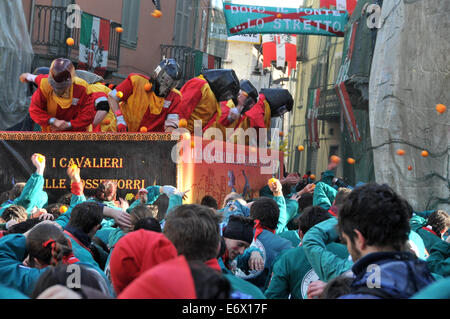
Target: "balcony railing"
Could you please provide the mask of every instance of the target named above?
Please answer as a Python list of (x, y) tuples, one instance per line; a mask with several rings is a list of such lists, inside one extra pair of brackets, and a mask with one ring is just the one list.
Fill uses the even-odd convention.
[[(334, 86), (325, 86), (320, 88), (319, 105), (317, 119), (325, 121), (339, 121), (341, 109), (337, 94), (335, 90)], [(309, 94), (312, 94), (314, 88), (309, 88)]]
[[(34, 5), (34, 15), (31, 22), (33, 26), (31, 37), (33, 48), (36, 54), (45, 58), (52, 59), (59, 57), (65, 57), (70, 59), (76, 64), (79, 60), (80, 28), (69, 28), (66, 23), (69, 13), (66, 12), (66, 7), (62, 7), (39, 5)], [(115, 28), (122, 25), (116, 22), (111, 21), (110, 26), (108, 57), (107, 71), (117, 71), (119, 66), (120, 46), (120, 33), (115, 32)], [(74, 45), (70, 47), (65, 43), (68, 37), (74, 38)]]
[[(175, 59), (180, 66), (182, 70), (182, 78), (179, 84), (179, 88), (180, 87), (189, 80), (194, 77), (199, 75), (202, 70), (201, 66), (196, 65), (196, 55), (205, 54), (204, 52), (188, 47), (183, 46), (169, 45), (160, 45), (161, 53), (161, 59), (166, 58), (171, 58)], [(222, 58), (213, 55), (215, 69), (221, 68), (222, 62)]]

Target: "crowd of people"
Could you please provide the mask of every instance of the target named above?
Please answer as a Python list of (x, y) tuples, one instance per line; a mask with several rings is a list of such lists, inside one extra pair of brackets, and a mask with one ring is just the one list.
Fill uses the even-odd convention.
[(117, 197), (117, 184), (110, 180), (103, 181), (92, 197), (85, 196), (81, 179), (82, 171), (75, 165), (66, 170), (71, 182), (71, 191), (53, 203), (48, 203), (48, 197), (43, 188), (46, 161), (42, 154), (34, 154), (31, 160), (36, 169), (26, 183), (18, 183), (9, 191), (1, 194), (0, 283), (0, 298), (70, 299), (289, 299), (446, 298), (450, 297), (450, 244), (448, 235), (450, 216), (442, 210), (414, 211), (405, 199), (385, 184), (367, 183), (353, 187), (336, 182), (334, 175), (337, 164), (331, 162), (319, 180), (313, 183), (308, 175), (290, 174), (280, 179), (272, 179), (260, 190), (258, 198), (248, 202), (237, 192), (227, 194), (223, 203), (218, 203), (212, 196), (205, 196), (199, 204), (182, 204), (186, 194), (172, 185), (152, 186), (140, 190), (132, 201)]

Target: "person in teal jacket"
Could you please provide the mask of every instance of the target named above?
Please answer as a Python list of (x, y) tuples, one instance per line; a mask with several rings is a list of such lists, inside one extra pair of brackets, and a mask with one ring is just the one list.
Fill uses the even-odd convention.
[(441, 279), (429, 285), (415, 294), (409, 299), (450, 299), (450, 278), (444, 278), (446, 279)]
[[(276, 258), (283, 250), (292, 248), (291, 242), (277, 235), (276, 230), (278, 229), (280, 212), (279, 205), (273, 199), (262, 197), (256, 200), (252, 205), (250, 209), (250, 217), (255, 220), (255, 225), (253, 241), (251, 247), (257, 247), (263, 254), (264, 266), (264, 270), (250, 270), (248, 261), (251, 256), (247, 250), (244, 254), (237, 259), (237, 268), (236, 275), (250, 282), (259, 288), (264, 292), (267, 286), (273, 264)], [(274, 189), (275, 198), (285, 199), (281, 196), (276, 196), (281, 194), (281, 187)]]
[(435, 243), (430, 250), (430, 254), (426, 261), (427, 265), (431, 272), (442, 276), (446, 277), (450, 276), (450, 243), (444, 241), (440, 241)]
[(449, 228), (450, 224), (450, 216), (445, 212), (441, 210), (437, 210), (430, 214), (429, 214), (427, 218), (424, 218), (418, 215), (413, 216), (410, 221), (411, 229), (418, 233), (423, 240), (425, 245), (426, 250), (429, 252), (434, 244), (442, 240), (443, 240), (443, 234), (445, 234)]
[[(19, 291), (28, 296), (30, 296), (39, 278), (46, 270), (49, 265), (61, 263), (70, 264), (76, 263), (87, 266), (92, 267), (91, 265), (83, 263), (74, 256), (66, 238), (57, 224), (50, 221), (43, 221), (24, 234), (10, 234), (0, 239), (0, 284)], [(52, 253), (54, 245), (58, 245), (63, 252), (61, 255)], [(114, 294), (112, 287), (108, 286), (112, 297)], [(102, 273), (98, 268), (96, 270), (102, 275)], [(106, 277), (102, 276), (107, 283)]]
[[(309, 263), (304, 252), (304, 248), (301, 244), (300, 246), (286, 251), (279, 255), (273, 266), (272, 275), (267, 289), (265, 292), (266, 297), (270, 299), (307, 299), (307, 290), (310, 283), (319, 279), (317, 275)], [(326, 210), (318, 206), (307, 207), (299, 220), (299, 237), (303, 237), (311, 227), (321, 222), (330, 218)], [(334, 243), (329, 243), (326, 248), (341, 258), (345, 259), (349, 255), (345, 245)]]
[(44, 181), (45, 181), (43, 175), (45, 168), (45, 158), (41, 155), (36, 153), (32, 155), (31, 160), (36, 169), (35, 173), (32, 174), (25, 185), (19, 197), (15, 198), (11, 203), (4, 204), (0, 209), (0, 217), (4, 210), (4, 209), (12, 205), (19, 205), (23, 207), (27, 210), (29, 219), (33, 215), (33, 210), (42, 208), (46, 206), (48, 202), (48, 197), (47, 192), (43, 191)]

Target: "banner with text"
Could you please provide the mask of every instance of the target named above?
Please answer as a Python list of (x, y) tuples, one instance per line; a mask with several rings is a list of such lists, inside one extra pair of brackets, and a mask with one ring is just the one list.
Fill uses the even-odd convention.
[(284, 34), (295, 34), (318, 35), (344, 37), (344, 28), (348, 20), (348, 12), (344, 10), (316, 9), (310, 8), (293, 8), (271, 7), (244, 5), (236, 4), (228, 2), (224, 2), (224, 12), (226, 20), (228, 36), (233, 36), (241, 34), (275, 34), (279, 33)]
[[(50, 203), (54, 202), (61, 196), (70, 192), (70, 179), (67, 174), (67, 168), (75, 163), (80, 169), (80, 175), (84, 185), (86, 195), (91, 195), (103, 180), (110, 179), (117, 181), (118, 195), (123, 198), (129, 193), (137, 194), (138, 190), (152, 185), (156, 181), (156, 185), (176, 185), (176, 164), (172, 162), (170, 157), (171, 149), (177, 143), (164, 134), (160, 134), (167, 140), (159, 140), (157, 134), (131, 134), (135, 136), (126, 134), (122, 137), (114, 135), (64, 133), (52, 134), (31, 133), (27, 134), (15, 133), (0, 133), (0, 193), (12, 188), (13, 183), (26, 182), (36, 169), (31, 162), (31, 154), (38, 153), (44, 155), (46, 159), (44, 191), (48, 193)], [(85, 140), (88, 136), (92, 140)]]

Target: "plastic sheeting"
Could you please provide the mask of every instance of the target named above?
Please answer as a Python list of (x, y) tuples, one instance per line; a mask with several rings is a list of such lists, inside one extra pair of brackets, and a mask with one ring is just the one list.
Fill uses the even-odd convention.
[(23, 120), (27, 113), (30, 102), (30, 98), (28, 95), (28, 86), (19, 81), (20, 74), (26, 72), (31, 72), (31, 67), (34, 54), (31, 43), (30, 37), (27, 30), (27, 25), (22, 5), (22, 1), (0, 1), (0, 81), (1, 85), (0, 96), (0, 130), (5, 130), (15, 125)]
[[(375, 177), (377, 182), (390, 184), (399, 194), (405, 197), (416, 210), (433, 209), (441, 208), (449, 211), (450, 206), (449, 153), (450, 124), (448, 111), (439, 115), (434, 108), (439, 103), (450, 106), (450, 43), (447, 38), (450, 31), (449, 17), (450, 13), (450, 0), (428, 0), (392, 0), (384, 2), (381, 14), (382, 26), (378, 33), (370, 80), (370, 123), (374, 157)], [(395, 155), (397, 149), (404, 149), (407, 153), (403, 156)], [(421, 156), (421, 150), (427, 150), (430, 155), (425, 158)], [(408, 170), (408, 165), (412, 166), (412, 170)]]

